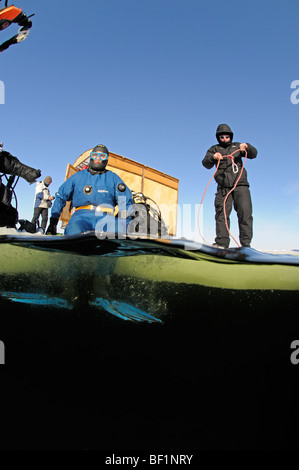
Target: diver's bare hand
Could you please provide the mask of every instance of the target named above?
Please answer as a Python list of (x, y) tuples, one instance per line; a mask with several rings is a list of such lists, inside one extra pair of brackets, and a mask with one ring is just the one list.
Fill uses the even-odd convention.
[(214, 159), (218, 160), (222, 160), (223, 158), (223, 157), (220, 152), (216, 152), (213, 157)]
[(248, 145), (245, 143), (241, 143), (240, 145), (240, 149), (241, 151), (245, 151), (247, 149)]

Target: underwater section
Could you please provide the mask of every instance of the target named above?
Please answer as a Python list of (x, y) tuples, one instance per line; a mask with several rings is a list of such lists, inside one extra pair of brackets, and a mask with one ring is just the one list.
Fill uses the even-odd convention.
[[(135, 449), (209, 450), (260, 449), (298, 449), (299, 409), (298, 403), (299, 371), (291, 361), (291, 345), (299, 331), (299, 306), (298, 256), (262, 254), (250, 249), (220, 250), (204, 246), (189, 251), (179, 244), (154, 240), (136, 240), (131, 246), (129, 240), (100, 241), (90, 235), (72, 240), (58, 240), (54, 237), (0, 242), (1, 263), (0, 274), (0, 339), (5, 345), (7, 385), (3, 400), (7, 404), (6, 437), (1, 443), (2, 449), (14, 442), (17, 447), (27, 449), (34, 443), (34, 448)], [(47, 422), (50, 430), (42, 434), (29, 432), (26, 425), (30, 421), (39, 429), (42, 422)], [(11, 416), (18, 416), (18, 428), (14, 426)]]

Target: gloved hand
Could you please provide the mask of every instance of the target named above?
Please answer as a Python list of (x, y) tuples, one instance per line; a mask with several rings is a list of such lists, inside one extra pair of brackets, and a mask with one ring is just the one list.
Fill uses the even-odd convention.
[[(22, 29), (30, 29), (32, 27), (32, 23), (30, 19), (25, 15), (22, 11), (18, 17), (18, 22), (19, 26), (22, 26)], [(32, 16), (34, 15), (29, 15)]]
[(20, 172), (20, 176), (24, 179), (31, 184), (37, 181), (35, 180), (41, 176), (41, 172), (39, 169), (35, 169), (27, 166), (27, 165), (22, 164), (22, 167)]
[(58, 219), (53, 217), (51, 217), (49, 223), (49, 225), (46, 232), (46, 235), (56, 235), (57, 233), (57, 229)]
[(15, 176), (19, 176), (26, 180), (27, 182), (31, 183), (35, 182), (37, 178), (41, 177), (41, 170), (33, 168), (26, 165), (21, 162), (15, 157), (8, 152), (1, 149), (0, 156), (1, 154), (0, 163), (0, 171), (6, 174), (10, 174)]

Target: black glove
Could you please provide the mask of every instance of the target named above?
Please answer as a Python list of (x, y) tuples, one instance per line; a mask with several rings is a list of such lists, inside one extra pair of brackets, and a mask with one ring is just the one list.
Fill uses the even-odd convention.
[(41, 172), (39, 169), (37, 170), (26, 165), (22, 164), (21, 165), (19, 175), (20, 176), (28, 182), (32, 184), (33, 183), (41, 176)]
[(46, 235), (56, 235), (57, 233), (57, 227), (58, 221), (59, 219), (52, 217), (51, 216), (49, 223), (49, 225), (46, 232)]
[(20, 176), (28, 182), (31, 183), (35, 182), (35, 180), (41, 176), (41, 171), (28, 166), (20, 162), (17, 158), (13, 156), (8, 152), (2, 150), (0, 153), (0, 171), (9, 174), (16, 176)]
[[(30, 19), (24, 14), (26, 13), (21, 12), (15, 19), (13, 22), (15, 23), (19, 23), (17, 24), (23, 28), (21, 29), (29, 29), (32, 27), (32, 23)], [(29, 15), (32, 16), (34, 15)]]

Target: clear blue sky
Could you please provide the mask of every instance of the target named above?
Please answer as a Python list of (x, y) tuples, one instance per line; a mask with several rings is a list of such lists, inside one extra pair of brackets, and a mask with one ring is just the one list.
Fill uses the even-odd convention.
[[(1, 128), (0, 137), (8, 150), (26, 164), (42, 170), (42, 176), (52, 175), (53, 182), (50, 188), (53, 193), (63, 183), (67, 162), (73, 163), (82, 152), (98, 143), (104, 143), (112, 151), (179, 178), (179, 204), (198, 204), (213, 170), (206, 170), (201, 163), (206, 151), (215, 142), (215, 129), (219, 123), (228, 123), (234, 131), (236, 141), (252, 143), (259, 151), (257, 159), (246, 162), (254, 209), (254, 237), (252, 246), (258, 249), (299, 249), (299, 104), (291, 103), (291, 83), (299, 78), (298, 55), (299, 31), (298, 26), (299, 2), (295, 0), (210, 1), (190, 0), (63, 0), (59, 1), (15, 0), (15, 4), (28, 14), (34, 13), (32, 30), (27, 40), (0, 54), (0, 79), (5, 85), (5, 104), (0, 105)], [(217, 186), (212, 182), (204, 202), (203, 227), (205, 239), (211, 243), (214, 238), (214, 194)], [(35, 187), (21, 180), (17, 187), (20, 217), (31, 219)], [(14, 34), (18, 27), (12, 26), (1, 33), (1, 42)], [(231, 218), (233, 236), (239, 237), (234, 211)]]

